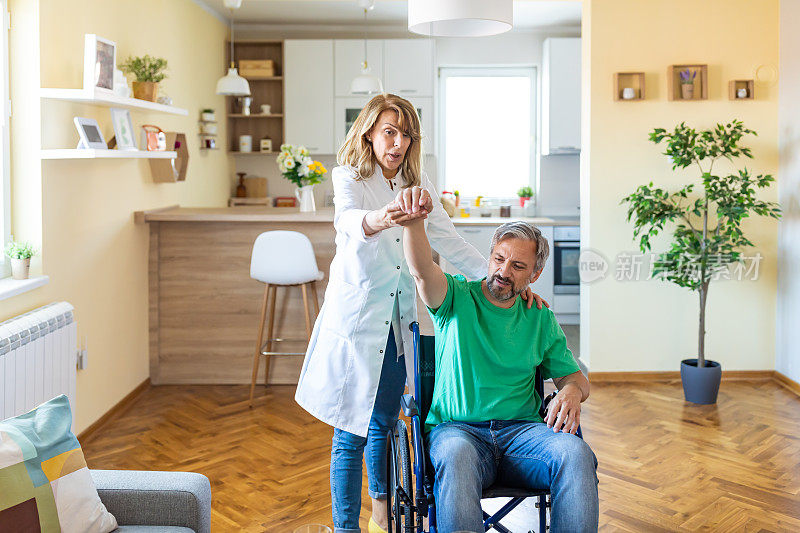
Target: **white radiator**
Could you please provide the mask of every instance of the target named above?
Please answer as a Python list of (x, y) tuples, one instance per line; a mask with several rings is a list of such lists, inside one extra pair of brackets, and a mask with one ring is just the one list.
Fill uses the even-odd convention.
[(76, 391), (77, 330), (73, 315), (73, 306), (66, 302), (55, 302), (0, 323), (0, 420), (24, 413), (61, 394), (67, 394), (72, 410), (74, 428)]

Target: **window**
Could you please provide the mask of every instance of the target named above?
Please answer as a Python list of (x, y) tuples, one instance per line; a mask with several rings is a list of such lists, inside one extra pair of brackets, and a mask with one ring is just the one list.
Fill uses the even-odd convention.
[(441, 115), (440, 167), (443, 178), (441, 184), (448, 191), (458, 190), (462, 196), (513, 197), (521, 186), (535, 186), (536, 163), (535, 158), (535, 67), (513, 68), (483, 67), (479, 68), (444, 68), (440, 69)]
[(7, 8), (7, 1), (3, 0), (0, 3), (0, 16), (2, 27), (2, 33), (0, 37), (0, 108), (2, 108), (2, 123), (0, 123), (0, 233), (0, 244), (2, 248), (0, 252), (0, 279), (10, 275), (10, 266), (4, 252), (5, 246), (10, 240), (11, 221), (10, 212), (10, 175), (9, 168), (10, 164), (9, 121), (10, 102), (9, 98), (8, 33), (9, 18)]

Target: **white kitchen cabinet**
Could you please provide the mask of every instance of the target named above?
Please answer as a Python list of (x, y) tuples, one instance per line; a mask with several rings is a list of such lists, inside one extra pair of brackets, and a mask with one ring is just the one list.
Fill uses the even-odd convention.
[(384, 41), (384, 57), (385, 91), (410, 99), (417, 97), (432, 97), (434, 69), (433, 60), (433, 42), (429, 39), (389, 39)]
[[(350, 89), (352, 81), (355, 77), (361, 74), (362, 66), (364, 59), (364, 40), (358, 39), (338, 39), (333, 41), (334, 45), (335, 79), (335, 97), (342, 97), (354, 96)], [(370, 72), (381, 80), (385, 88), (384, 65), (384, 41), (371, 39), (367, 41), (367, 59)]]
[(549, 38), (544, 41), (543, 51), (542, 90), (542, 155), (573, 154), (580, 152), (581, 106), (581, 38)]
[[(457, 225), (456, 230), (466, 241), (474, 246), (483, 255), (488, 258), (491, 239), (497, 227), (493, 226), (474, 225)], [(548, 302), (552, 308), (554, 300), (553, 288), (554, 282), (554, 274), (552, 257), (550, 255), (540, 276), (531, 286), (531, 290)], [(439, 263), (443, 271), (454, 275), (463, 273), (440, 256)], [(551, 250), (553, 246), (553, 226), (537, 226), (547, 240)]]
[(314, 154), (334, 154), (334, 95), (333, 90), (334, 69), (333, 40), (303, 40), (284, 40), (285, 112), (285, 142), (296, 145), (300, 144), (305, 146)]
[[(360, 112), (372, 96), (352, 96), (350, 97), (336, 97), (334, 108), (334, 124), (335, 132), (334, 141), (336, 147), (341, 146), (347, 133)], [(433, 99), (429, 97), (409, 98), (408, 100), (415, 106), (420, 117), (423, 140), (423, 147), (426, 154), (434, 153), (435, 148)]]

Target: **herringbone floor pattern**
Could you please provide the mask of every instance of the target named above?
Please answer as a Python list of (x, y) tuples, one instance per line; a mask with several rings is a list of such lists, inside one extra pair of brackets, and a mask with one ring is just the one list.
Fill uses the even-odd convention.
[[(601, 531), (800, 531), (800, 398), (771, 381), (724, 382), (717, 406), (697, 406), (684, 403), (680, 383), (595, 384), (582, 416), (585, 437), (599, 458)], [(264, 392), (253, 409), (247, 407), (248, 386), (160, 386), (149, 389), (124, 413), (82, 446), (90, 468), (151, 469), (197, 471), (210, 477), (213, 494), (212, 519), (213, 531), (265, 531), (288, 532), (305, 523), (331, 523), (328, 473), (331, 429), (304, 412), (293, 401), (294, 387), (276, 386)], [(366, 527), (369, 511), (367, 503), (362, 510), (362, 527)]]

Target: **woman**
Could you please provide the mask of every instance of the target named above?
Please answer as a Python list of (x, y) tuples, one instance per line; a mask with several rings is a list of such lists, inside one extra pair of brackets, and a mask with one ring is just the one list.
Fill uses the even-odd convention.
[[(482, 279), (488, 271), (485, 258), (457, 234), (451, 221), (438, 201), (434, 188), (422, 170), (420, 122), (413, 104), (398, 96), (387, 94), (374, 97), (360, 112), (337, 155), (338, 166), (332, 172), (335, 208), (336, 254), (332, 262), (324, 302), (310, 339), (296, 393), (296, 401), (314, 416), (334, 427), (330, 469), (333, 520), (336, 533), (358, 532), (361, 503), (362, 453), (367, 466), (373, 514), (368, 527), (371, 533), (386, 530), (386, 505), (385, 455), (386, 435), (397, 419), (406, 376), (414, 373), (410, 325), (417, 317), (415, 286), (404, 258), (401, 226), (417, 218), (428, 218), (427, 231), (433, 248), (471, 279)], [(541, 299), (529, 292), (525, 296), (530, 307), (535, 297), (540, 309)]]

